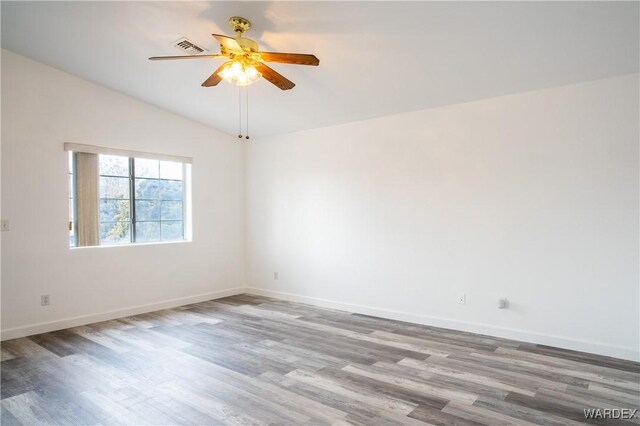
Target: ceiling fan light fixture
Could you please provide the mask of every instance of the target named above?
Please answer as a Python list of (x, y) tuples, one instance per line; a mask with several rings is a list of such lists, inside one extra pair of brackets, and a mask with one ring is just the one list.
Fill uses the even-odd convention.
[(247, 86), (255, 82), (261, 78), (262, 74), (252, 65), (244, 63), (240, 61), (230, 61), (223, 65), (222, 69), (217, 75), (231, 84), (239, 86)]
[(319, 66), (319, 59), (311, 54), (304, 54), (260, 51), (258, 43), (254, 40), (244, 37), (244, 33), (251, 28), (251, 23), (243, 17), (233, 16), (228, 20), (237, 37), (231, 37), (219, 34), (211, 34), (220, 45), (220, 54), (202, 54), (179, 56), (157, 56), (148, 58), (153, 60), (229, 58), (229, 60), (215, 70), (200, 86), (205, 87), (217, 86), (223, 79), (231, 84), (239, 86), (248, 86), (263, 77), (270, 83), (282, 90), (289, 90), (295, 87), (294, 83), (264, 63), (273, 62), (286, 64)]

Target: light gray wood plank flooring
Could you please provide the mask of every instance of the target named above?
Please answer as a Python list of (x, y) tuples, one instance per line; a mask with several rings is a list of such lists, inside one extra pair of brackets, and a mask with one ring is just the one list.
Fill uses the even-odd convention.
[(640, 405), (640, 363), (555, 348), (365, 316), (250, 295), (242, 295), (2, 342), (1, 348), (1, 421), (3, 425), (66, 424), (114, 424), (351, 425), (505, 425), (640, 424), (640, 417), (619, 420), (585, 419), (584, 409), (638, 409)]

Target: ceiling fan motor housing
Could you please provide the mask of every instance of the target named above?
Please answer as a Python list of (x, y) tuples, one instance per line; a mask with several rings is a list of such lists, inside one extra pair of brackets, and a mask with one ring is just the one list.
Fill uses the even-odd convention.
[(240, 37), (234, 38), (243, 49), (244, 50), (249, 50), (253, 52), (255, 52), (259, 50), (258, 45), (258, 43), (251, 39), (242, 37)]

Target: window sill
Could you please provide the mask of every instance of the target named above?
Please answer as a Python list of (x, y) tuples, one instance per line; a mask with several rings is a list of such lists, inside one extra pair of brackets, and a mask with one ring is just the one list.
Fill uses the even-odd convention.
[(105, 245), (91, 246), (73, 247), (69, 247), (70, 250), (100, 249), (111, 248), (133, 247), (148, 246), (160, 246), (167, 245), (180, 244), (191, 243), (193, 240), (182, 240), (180, 241), (168, 241), (156, 242), (134, 243), (119, 244)]

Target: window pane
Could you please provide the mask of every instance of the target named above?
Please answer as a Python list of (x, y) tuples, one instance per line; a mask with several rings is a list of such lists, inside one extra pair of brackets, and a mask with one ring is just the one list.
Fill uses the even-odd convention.
[(162, 201), (161, 208), (161, 220), (165, 221), (170, 220), (182, 220), (183, 207), (181, 201)]
[(73, 173), (73, 152), (69, 152), (68, 159), (68, 161), (69, 173)]
[(100, 199), (100, 222), (130, 221), (130, 200), (110, 200)]
[(184, 240), (183, 233), (183, 221), (171, 221), (169, 222), (162, 222), (161, 226), (162, 234), (162, 241), (180, 240)]
[(160, 198), (160, 181), (156, 179), (149, 179), (137, 178), (135, 182), (135, 199), (156, 199)]
[(178, 181), (160, 180), (160, 198), (164, 200), (183, 200), (183, 181)]
[(164, 161), (160, 161), (160, 178), (163, 179), (182, 180), (183, 176), (183, 171), (182, 163), (178, 162)]
[(139, 159), (135, 158), (135, 177), (154, 178), (159, 178), (159, 160)]
[(72, 223), (74, 220), (74, 203), (73, 199), (69, 199), (69, 219)]
[(129, 175), (129, 161), (128, 157), (105, 155), (99, 155), (99, 175), (119, 176), (128, 177)]
[(135, 200), (135, 221), (160, 221), (160, 206), (158, 201), (153, 201)]
[(160, 241), (160, 222), (136, 222), (136, 242), (145, 242)]
[(117, 244), (128, 243), (131, 241), (130, 234), (130, 222), (105, 222), (100, 224), (100, 242), (102, 245)]
[(72, 198), (74, 197), (74, 190), (73, 179), (73, 175), (71, 174), (69, 174), (69, 197)]
[(129, 184), (129, 178), (115, 177), (100, 177), (100, 198), (125, 199), (130, 199), (129, 192), (130, 191)]

